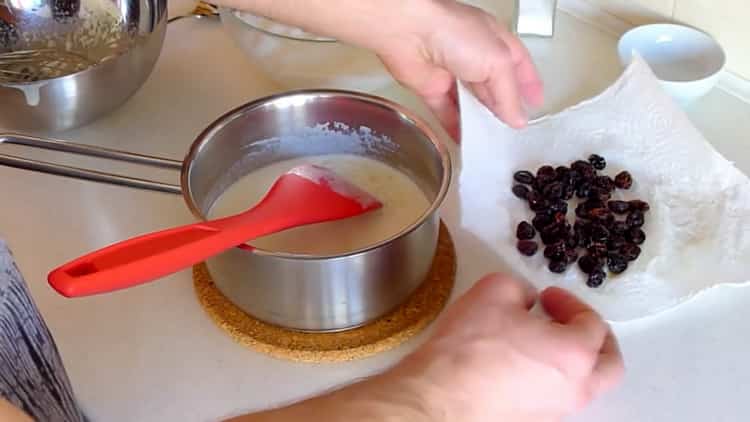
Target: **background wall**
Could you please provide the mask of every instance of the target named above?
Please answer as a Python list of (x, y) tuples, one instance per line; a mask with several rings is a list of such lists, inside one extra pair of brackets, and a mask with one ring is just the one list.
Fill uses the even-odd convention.
[(661, 22), (672, 20), (697, 27), (709, 33), (720, 41), (728, 56), (728, 69), (746, 79), (750, 80), (750, 1), (746, 0), (587, 0), (612, 14), (616, 15), (634, 24)]

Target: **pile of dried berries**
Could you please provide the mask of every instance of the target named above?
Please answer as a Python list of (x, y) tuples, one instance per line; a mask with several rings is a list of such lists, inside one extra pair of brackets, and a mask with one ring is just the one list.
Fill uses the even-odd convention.
[[(566, 167), (543, 166), (534, 174), (528, 171), (519, 171), (514, 174), (515, 184), (512, 189), (514, 195), (528, 202), (529, 208), (536, 213), (531, 223), (523, 221), (518, 225), (516, 235), (518, 239), (517, 248), (523, 255), (534, 256), (540, 247), (534, 239), (538, 232), (545, 247), (543, 253), (549, 261), (548, 269), (555, 273), (563, 273), (571, 265), (577, 262), (581, 270), (588, 275), (587, 285), (592, 288), (601, 286), (606, 277), (605, 266), (613, 275), (626, 271), (629, 263), (637, 259), (641, 252), (640, 246), (647, 238), (642, 229), (645, 214), (650, 208), (648, 203), (640, 200), (612, 200), (612, 193), (617, 189), (629, 190), (633, 182), (631, 174), (626, 171), (619, 172), (614, 179), (598, 172), (606, 168), (606, 160), (602, 157), (593, 153), (587, 161), (579, 160)], [(580, 200), (573, 211), (577, 218), (572, 227), (567, 218), (569, 201), (575, 198)], [(583, 255), (579, 257), (579, 250), (584, 250)]]

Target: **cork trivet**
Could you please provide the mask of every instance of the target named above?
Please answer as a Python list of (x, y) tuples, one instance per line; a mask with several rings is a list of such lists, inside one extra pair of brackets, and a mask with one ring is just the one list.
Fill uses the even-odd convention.
[(249, 315), (230, 302), (214, 284), (205, 264), (199, 264), (193, 268), (194, 286), (200, 303), (214, 322), (240, 344), (277, 358), (314, 363), (349, 361), (367, 357), (396, 347), (418, 333), (434, 320), (448, 301), (455, 281), (456, 263), (455, 249), (447, 228), (441, 224), (437, 251), (428, 277), (406, 301), (396, 309), (369, 324), (341, 332), (325, 333), (307, 333), (286, 329), (263, 322)]

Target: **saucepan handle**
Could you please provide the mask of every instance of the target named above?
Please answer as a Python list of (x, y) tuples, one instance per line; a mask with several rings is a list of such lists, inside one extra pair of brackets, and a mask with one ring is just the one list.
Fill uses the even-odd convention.
[[(181, 186), (162, 182), (71, 166), (36, 160), (0, 153), (0, 165), (74, 178), (142, 189), (177, 194), (181, 194)], [(148, 166), (179, 170), (183, 167), (181, 161), (145, 155), (52, 139), (42, 138), (19, 134), (10, 133), (8, 134), (0, 134), (0, 145), (5, 144), (21, 145), (32, 148), (57, 151), (72, 154), (99, 158)]]

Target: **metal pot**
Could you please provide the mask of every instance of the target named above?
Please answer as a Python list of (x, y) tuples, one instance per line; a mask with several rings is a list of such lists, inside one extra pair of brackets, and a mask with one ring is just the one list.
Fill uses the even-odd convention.
[[(301, 91), (264, 98), (244, 105), (222, 116), (199, 135), (182, 163), (175, 161), (70, 143), (11, 135), (0, 135), (0, 141), (171, 168), (181, 167), (181, 186), (174, 185), (46, 163), (0, 154), (0, 164), (86, 179), (182, 194), (187, 205), (196, 218), (203, 219), (217, 198), (236, 180), (254, 170), (277, 161), (311, 155), (346, 153), (363, 155), (380, 160), (402, 171), (414, 180), (431, 201), (431, 206), (419, 220), (396, 235), (365, 249), (334, 256), (307, 256), (258, 250), (233, 249), (210, 259), (207, 264), (216, 285), (231, 301), (248, 313), (266, 322), (293, 329), (308, 331), (335, 331), (362, 325), (386, 313), (403, 302), (426, 277), (436, 250), (439, 224), (438, 209), (446, 194), (450, 182), (451, 168), (449, 155), (425, 122), (398, 105), (386, 100), (360, 93), (328, 90), (324, 91)], [(325, 135), (310, 128), (326, 123), (333, 134)]]
[[(167, 0), (125, 0), (113, 2), (94, 0), (57, 0), (23, 1), (8, 0), (0, 2), (0, 63), (5, 53), (22, 51), (55, 54), (65, 52), (64, 58), (75, 62), (76, 73), (62, 72), (61, 76), (4, 83), (0, 80), (0, 128), (24, 131), (62, 131), (81, 126), (112, 111), (127, 101), (144, 83), (153, 69), (161, 51), (166, 31), (167, 19)], [(42, 60), (45, 64), (55, 60)]]

